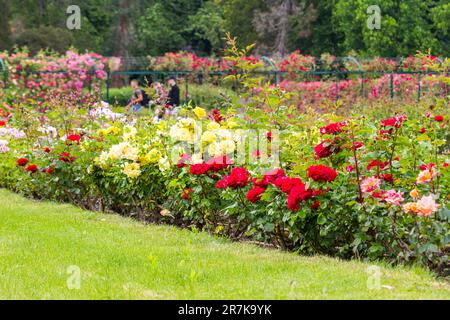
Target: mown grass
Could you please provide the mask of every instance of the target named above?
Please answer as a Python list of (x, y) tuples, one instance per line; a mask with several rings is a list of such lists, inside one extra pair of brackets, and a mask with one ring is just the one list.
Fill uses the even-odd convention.
[[(306, 257), (260, 248), (250, 244), (234, 243), (202, 233), (196, 233), (167, 226), (145, 225), (134, 220), (118, 216), (86, 211), (71, 206), (26, 200), (6, 190), (0, 190), (0, 299), (390, 299), (420, 299), (429, 298), (450, 299), (450, 288), (448, 283), (436, 279), (429, 273), (419, 268), (389, 267), (379, 265), (381, 274), (380, 287), (369, 290), (368, 285), (376, 272), (369, 268), (371, 264), (354, 261), (345, 261), (324, 257)], [(81, 271), (80, 289), (76, 289), (76, 267)]]

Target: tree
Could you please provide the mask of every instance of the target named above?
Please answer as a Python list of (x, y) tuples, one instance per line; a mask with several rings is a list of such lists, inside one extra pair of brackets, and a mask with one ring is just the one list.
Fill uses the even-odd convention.
[(223, 39), (226, 31), (224, 27), (224, 21), (222, 9), (218, 4), (211, 1), (205, 3), (197, 12), (189, 17), (186, 29), (185, 30), (190, 36), (194, 42), (194, 50), (204, 52), (209, 55), (214, 51), (219, 54), (224, 46), (224, 41)]
[[(344, 41), (340, 44), (343, 51), (355, 50), (360, 53), (369, 56), (377, 55), (386, 56), (403, 56), (414, 53), (418, 50), (426, 50), (430, 47), (435, 54), (443, 54), (448, 53), (448, 48), (443, 47), (443, 42), (439, 41), (436, 34), (437, 30), (433, 24), (433, 20), (430, 12), (434, 12), (431, 8), (436, 7), (436, 1), (430, 0), (409, 0), (405, 1), (395, 0), (338, 0), (333, 15), (339, 30), (344, 34)], [(381, 29), (372, 29), (367, 26), (367, 8), (371, 5), (378, 5), (381, 10)]]
[(7, 1), (5, 0), (0, 0), (0, 9), (1, 7), (3, 12), (2, 15), (2, 19), (0, 19), (0, 51), (8, 49), (10, 47), (11, 37), (11, 32), (9, 24), (10, 13), (9, 9), (9, 5)]

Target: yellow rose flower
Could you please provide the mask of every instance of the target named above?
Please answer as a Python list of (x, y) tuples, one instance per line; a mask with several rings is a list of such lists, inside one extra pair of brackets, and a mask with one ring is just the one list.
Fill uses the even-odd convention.
[(199, 118), (201, 119), (205, 117), (206, 117), (206, 113), (205, 109), (198, 107), (197, 107), (193, 109), (194, 114)]
[(129, 177), (130, 179), (134, 179), (138, 177), (141, 173), (140, 166), (138, 163), (131, 163), (124, 165), (123, 173)]
[(214, 132), (210, 131), (205, 131), (202, 136), (202, 142), (206, 144), (209, 144), (216, 141), (216, 134)]
[(235, 150), (235, 142), (231, 140), (225, 140), (220, 143), (220, 144), (223, 151), (223, 154), (229, 154), (234, 152)]
[(220, 129), (220, 124), (216, 123), (218, 122), (211, 121), (207, 126), (207, 129), (211, 131), (217, 130)]

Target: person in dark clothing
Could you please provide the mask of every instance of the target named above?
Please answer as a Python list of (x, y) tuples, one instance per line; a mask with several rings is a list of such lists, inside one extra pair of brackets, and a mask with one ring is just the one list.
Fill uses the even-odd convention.
[(174, 78), (170, 78), (168, 81), (169, 87), (170, 85), (170, 90), (168, 96), (167, 105), (171, 106), (172, 107), (176, 107), (180, 105), (180, 90), (176, 82), (176, 79)]

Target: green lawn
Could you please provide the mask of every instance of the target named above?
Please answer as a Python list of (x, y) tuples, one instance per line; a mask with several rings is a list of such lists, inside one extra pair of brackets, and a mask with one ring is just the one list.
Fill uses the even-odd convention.
[[(410, 269), (381, 267), (381, 286), (377, 289), (368, 290), (369, 264), (357, 262), (346, 262), (324, 257), (305, 257), (256, 247), (250, 244), (234, 243), (205, 234), (179, 230), (173, 227), (146, 225), (120, 216), (89, 212), (71, 206), (31, 201), (4, 190), (0, 190), (0, 299), (217, 299), (314, 299), (431, 298), (450, 299), (450, 288), (448, 283), (436, 280), (431, 274), (417, 268)], [(76, 288), (78, 267), (81, 275), (80, 288)]]

